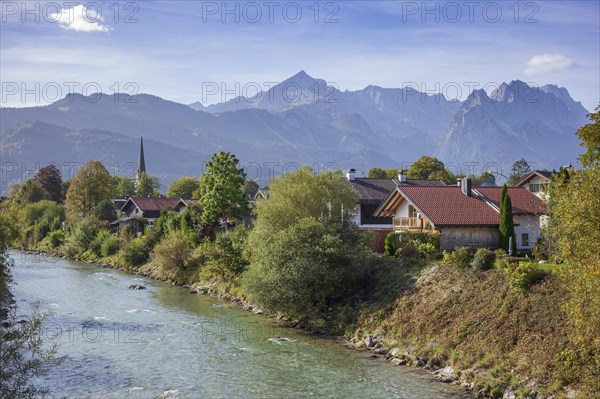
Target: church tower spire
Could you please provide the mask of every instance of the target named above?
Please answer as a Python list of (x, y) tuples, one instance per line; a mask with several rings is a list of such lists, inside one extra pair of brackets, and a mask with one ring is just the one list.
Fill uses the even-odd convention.
[(138, 161), (137, 172), (136, 176), (138, 183), (143, 173), (144, 175), (146, 172), (144, 153), (143, 142), (143, 134), (140, 139), (140, 148)]

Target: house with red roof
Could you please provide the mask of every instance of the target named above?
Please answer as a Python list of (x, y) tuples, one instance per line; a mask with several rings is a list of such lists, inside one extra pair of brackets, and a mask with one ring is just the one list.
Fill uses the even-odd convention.
[[(456, 247), (463, 246), (474, 248), (497, 248), (499, 241), (499, 204), (502, 187), (472, 187), (471, 179), (462, 179), (457, 186), (397, 186), (374, 212), (374, 216), (391, 218), (393, 231), (422, 231), (440, 234), (441, 250), (452, 250)], [(541, 199), (522, 187), (510, 187), (508, 191), (513, 207), (513, 217), (518, 250), (531, 250), (540, 236), (540, 227), (547, 212), (547, 207)]]
[(397, 186), (404, 186), (408, 187), (419, 186), (445, 186), (444, 182), (440, 180), (427, 180), (407, 179), (405, 174), (399, 174), (397, 178), (374, 178), (356, 177), (356, 169), (350, 169), (346, 174), (346, 180), (358, 196), (358, 202), (355, 215), (355, 222), (360, 229), (372, 231), (376, 234), (376, 239), (373, 245), (373, 249), (379, 252), (383, 252), (383, 245), (386, 235), (393, 231), (393, 218), (386, 216), (375, 216), (375, 211)]

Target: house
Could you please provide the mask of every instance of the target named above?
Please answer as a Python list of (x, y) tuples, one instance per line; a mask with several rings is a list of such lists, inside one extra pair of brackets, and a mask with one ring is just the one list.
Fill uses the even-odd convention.
[(160, 215), (161, 211), (168, 209), (176, 211), (182, 212), (191, 200), (184, 200), (180, 198), (144, 197), (130, 197), (125, 203), (120, 210), (125, 216), (111, 223), (112, 227), (118, 231), (130, 225), (133, 234), (142, 233), (147, 225), (151, 225)]
[(515, 187), (520, 187), (524, 188), (531, 193), (545, 200), (547, 199), (546, 197), (553, 172), (536, 170), (532, 172), (527, 176), (520, 181)]
[(259, 188), (253, 197), (253, 201), (256, 201), (260, 199), (268, 199), (270, 194), (269, 193), (269, 189), (267, 188)]
[[(499, 241), (499, 201), (502, 187), (483, 187), (473, 188), (470, 179), (461, 179), (458, 186), (397, 186), (374, 212), (374, 216), (391, 218), (393, 231), (422, 231), (440, 234), (440, 249), (449, 251), (459, 246), (466, 246), (472, 248), (497, 248)], [(530, 251), (540, 235), (540, 218), (548, 212), (543, 201), (525, 189), (516, 187), (508, 189), (513, 205), (513, 217), (517, 239), (517, 249)]]
[(359, 229), (374, 231), (376, 238), (373, 249), (382, 253), (385, 238), (393, 229), (393, 221), (392, 217), (384, 216), (375, 216), (374, 213), (381, 204), (397, 186), (445, 186), (444, 182), (440, 180), (425, 180), (407, 179), (405, 175), (400, 174), (397, 179), (385, 178), (357, 178), (355, 169), (350, 169), (346, 175), (346, 180), (357, 194), (358, 198), (357, 211), (355, 217), (355, 221)]

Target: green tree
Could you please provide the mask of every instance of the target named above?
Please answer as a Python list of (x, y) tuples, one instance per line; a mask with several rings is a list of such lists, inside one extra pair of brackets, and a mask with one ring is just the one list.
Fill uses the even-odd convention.
[(368, 178), (387, 178), (386, 172), (382, 169), (378, 167), (373, 167), (375, 168), (371, 168), (368, 172)]
[(202, 175), (200, 179), (200, 187), (195, 195), (199, 199), (199, 203), (202, 209), (202, 222), (206, 225), (217, 223), (220, 217), (226, 220), (233, 220), (238, 219), (248, 206), (248, 198), (244, 190), (244, 184), (246, 177), (244, 170), (238, 167), (239, 160), (232, 154), (228, 152), (222, 152), (211, 155), (211, 159), (206, 165), (206, 170)]
[(98, 221), (102, 221), (111, 222), (117, 219), (117, 215), (115, 207), (111, 200), (105, 199), (97, 204), (93, 211), (93, 215), (96, 217)]
[(113, 193), (113, 189), (112, 178), (100, 161), (91, 160), (74, 176), (67, 192), (65, 203), (69, 220), (75, 220), (91, 214), (93, 210), (101, 201), (112, 199)]
[(192, 198), (193, 194), (199, 189), (199, 182), (197, 178), (189, 177), (185, 176), (173, 181), (170, 185), (165, 195), (170, 198), (181, 198), (188, 199)]
[(385, 176), (383, 177), (390, 179), (394, 179), (398, 178), (398, 177), (400, 170), (395, 168), (389, 168), (385, 170)]
[[(514, 234), (514, 225), (511, 200), (508, 191), (507, 185), (505, 183), (501, 194), (499, 222), (499, 247), (515, 255), (516, 255), (516, 242)], [(512, 237), (512, 245), (509, 249), (509, 242)]]
[(145, 197), (155, 197), (159, 195), (158, 189), (159, 187), (158, 180), (155, 178), (147, 175), (146, 173), (142, 173), (137, 183), (136, 192), (136, 196)]
[(511, 168), (511, 174), (510, 174), (507, 182), (509, 186), (514, 186), (520, 182), (524, 178), (532, 172), (531, 168), (529, 164), (526, 160), (522, 158), (514, 163)]
[(299, 219), (293, 224), (279, 231), (271, 237), (260, 255), (250, 266), (247, 272), (242, 277), (242, 283), (251, 299), (270, 312), (282, 312), (287, 315), (321, 327), (328, 311), (331, 306), (342, 301), (357, 290), (357, 286), (364, 277), (366, 251), (362, 245), (356, 243), (361, 241), (356, 235), (352, 239), (341, 234), (335, 225), (327, 224), (312, 217)]
[(259, 185), (253, 180), (246, 180), (244, 183), (244, 190), (249, 198), (254, 198), (259, 189)]
[(407, 178), (412, 179), (423, 179), (421, 180), (430, 179), (442, 180), (447, 184), (452, 184), (456, 182), (456, 178), (450, 171), (446, 169), (443, 162), (434, 157), (423, 156), (413, 163), (407, 172)]
[(127, 176), (113, 176), (112, 178), (115, 189), (115, 198), (122, 198), (134, 196), (136, 191), (135, 182), (133, 179)]
[(16, 201), (22, 204), (26, 204), (38, 202), (47, 198), (48, 195), (40, 183), (31, 179), (27, 179), (24, 184), (20, 186), (19, 190), (15, 196)]
[(39, 184), (46, 193), (46, 199), (57, 202), (62, 202), (63, 198), (61, 172), (55, 165), (51, 164), (39, 169), (33, 179), (33, 181)]

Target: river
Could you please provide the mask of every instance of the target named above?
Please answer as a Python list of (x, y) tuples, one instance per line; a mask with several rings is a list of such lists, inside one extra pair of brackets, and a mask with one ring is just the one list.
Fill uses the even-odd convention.
[[(64, 362), (54, 368), (38, 383), (48, 388), (53, 396), (73, 398), (292, 398), (403, 398), (427, 399), (464, 397), (455, 387), (435, 381), (426, 373), (408, 368), (398, 367), (347, 348), (330, 338), (311, 335), (298, 330), (278, 327), (271, 319), (244, 311), (229, 303), (205, 296), (189, 294), (189, 290), (99, 266), (13, 251), (11, 255), (15, 261), (13, 294), (17, 303), (19, 317), (29, 314), (32, 302), (41, 301), (44, 309), (54, 313), (43, 328), (46, 343), (56, 342)], [(146, 290), (129, 290), (130, 283), (146, 286)]]

